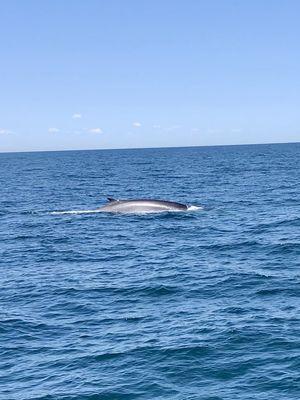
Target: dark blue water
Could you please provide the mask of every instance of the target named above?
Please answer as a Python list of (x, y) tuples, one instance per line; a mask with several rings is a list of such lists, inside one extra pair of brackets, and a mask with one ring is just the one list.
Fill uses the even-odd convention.
[[(0, 154), (0, 257), (0, 400), (45, 399), (73, 400), (164, 399), (300, 399), (300, 144), (226, 147)], [(168, 199), (205, 207), (195, 212), (137, 215), (115, 215), (96, 213), (53, 214), (52, 211), (94, 210), (105, 202), (106, 195), (122, 198), (148, 197)]]

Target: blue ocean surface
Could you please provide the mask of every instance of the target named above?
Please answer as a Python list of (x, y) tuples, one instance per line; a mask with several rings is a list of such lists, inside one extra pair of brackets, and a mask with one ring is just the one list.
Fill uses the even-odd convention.
[[(300, 144), (239, 146), (29, 153), (0, 154), (0, 400), (111, 400), (132, 399), (190, 400), (300, 399)], [(94, 212), (105, 203), (108, 195), (118, 198), (153, 198), (166, 199), (203, 207), (196, 211), (125, 215)]]

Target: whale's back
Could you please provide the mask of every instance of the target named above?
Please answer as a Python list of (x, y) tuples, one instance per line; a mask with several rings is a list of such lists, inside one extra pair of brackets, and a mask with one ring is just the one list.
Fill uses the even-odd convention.
[(121, 200), (116, 200), (112, 198), (108, 198), (109, 202), (101, 208), (102, 211), (111, 212), (130, 213), (134, 213), (143, 212), (141, 213), (150, 212), (177, 211), (185, 211), (189, 208), (187, 205), (175, 202), (162, 200), (150, 199), (143, 199)]

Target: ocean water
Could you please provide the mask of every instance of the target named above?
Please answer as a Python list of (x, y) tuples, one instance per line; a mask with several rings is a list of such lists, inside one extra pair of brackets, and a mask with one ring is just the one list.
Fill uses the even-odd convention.
[[(37, 399), (41, 400), (198, 399), (205, 400), (300, 399), (300, 144), (216, 147), (0, 154), (0, 400)], [(94, 212), (105, 200), (107, 194), (119, 198), (153, 197), (172, 200), (204, 207), (192, 212), (137, 215), (116, 215)]]

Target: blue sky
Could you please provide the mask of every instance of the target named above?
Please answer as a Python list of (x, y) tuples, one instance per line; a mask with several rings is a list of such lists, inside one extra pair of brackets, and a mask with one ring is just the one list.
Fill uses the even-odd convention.
[(206, 145), (300, 141), (300, 2), (296, 0), (235, 1), (231, 0), (150, 0), (111, 0), (107, 1), (95, 0), (43, 0), (2, 0), (0, 4), (0, 151), (15, 151)]

